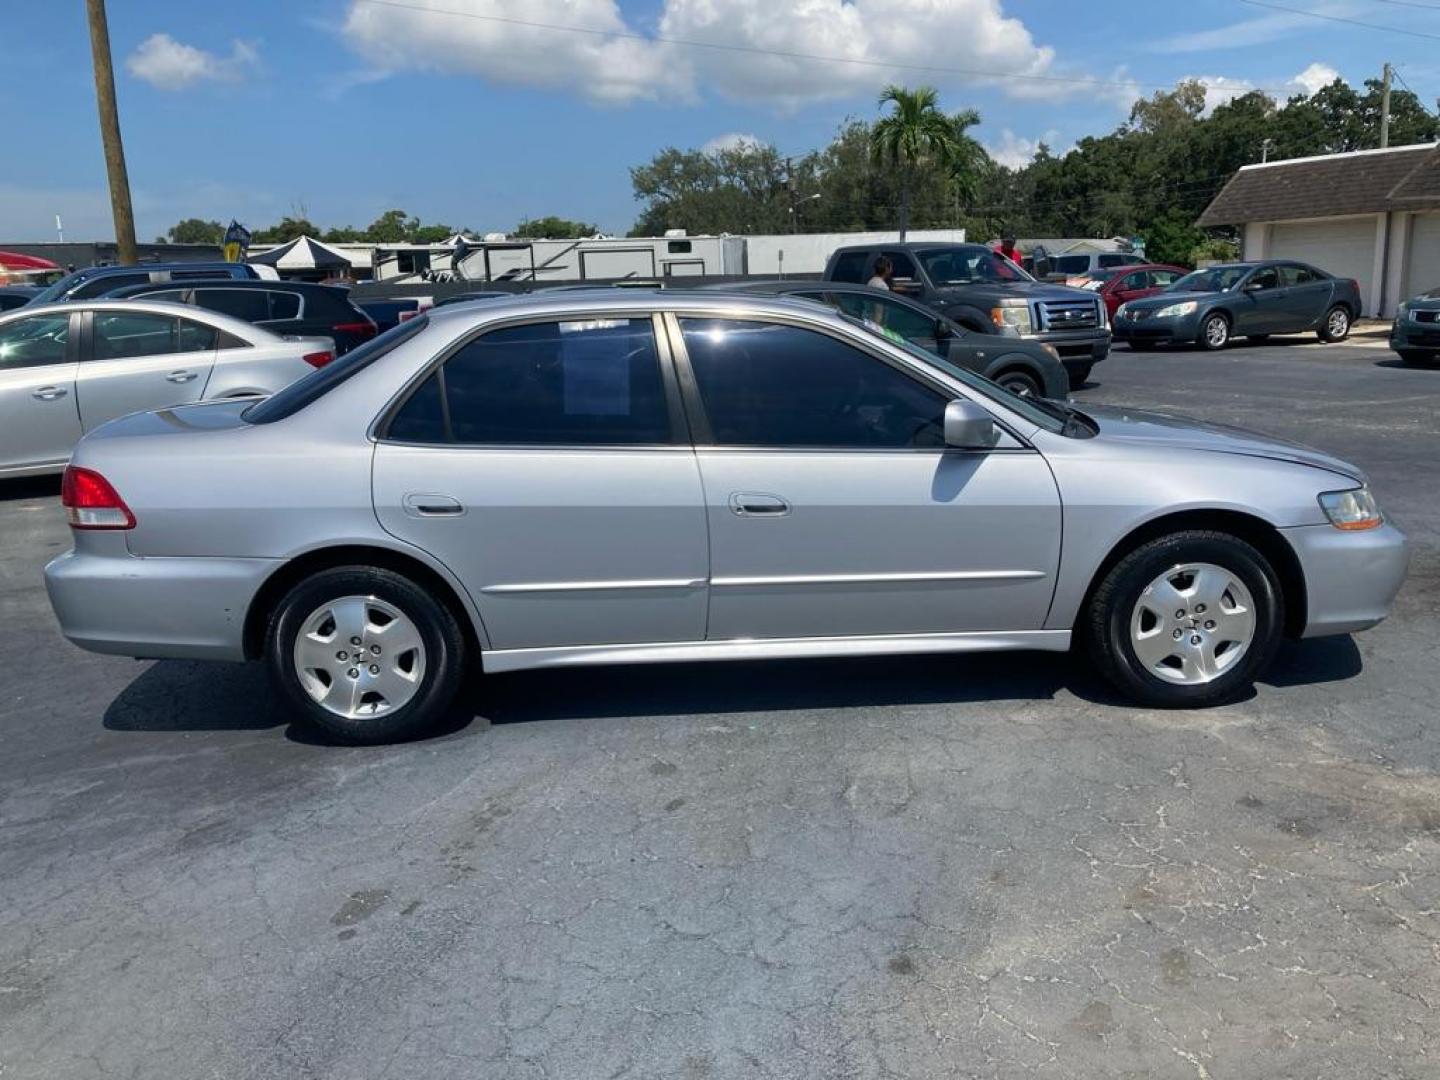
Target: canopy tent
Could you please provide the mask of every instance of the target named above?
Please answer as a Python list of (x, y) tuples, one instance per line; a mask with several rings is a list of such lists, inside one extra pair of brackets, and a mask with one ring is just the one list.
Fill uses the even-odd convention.
[(288, 243), (259, 255), (251, 256), (247, 261), (252, 264), (268, 265), (280, 271), (351, 270), (352, 261), (343, 253), (307, 236), (302, 236)]
[(12, 277), (24, 280), (40, 275), (63, 270), (58, 264), (43, 258), (12, 252), (0, 251), (0, 284)]

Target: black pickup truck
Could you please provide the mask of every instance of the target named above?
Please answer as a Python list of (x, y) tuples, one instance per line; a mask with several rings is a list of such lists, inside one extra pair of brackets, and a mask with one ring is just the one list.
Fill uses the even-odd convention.
[(1017, 337), (1054, 346), (1067, 370), (1073, 389), (1084, 385), (1094, 364), (1106, 358), (1112, 342), (1105, 305), (1095, 293), (1037, 281), (1022, 269), (983, 245), (930, 242), (910, 242), (839, 247), (829, 258), (824, 276), (827, 281), (867, 283), (880, 256), (889, 257), (893, 266), (892, 290), (919, 300), (965, 328), (976, 332)]

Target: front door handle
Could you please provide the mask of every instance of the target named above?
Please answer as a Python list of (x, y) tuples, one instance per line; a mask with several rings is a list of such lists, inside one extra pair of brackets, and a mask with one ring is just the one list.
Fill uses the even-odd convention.
[(429, 493), (412, 493), (406, 495), (403, 500), (404, 511), (410, 517), (450, 517), (462, 515), (465, 507), (456, 499), (445, 495)]
[(763, 493), (735, 493), (730, 496), (729, 502), (732, 512), (739, 516), (772, 517), (784, 516), (791, 512), (790, 502), (776, 495)]
[(43, 401), (52, 401), (67, 395), (69, 391), (65, 388), (51, 385), (37, 388), (32, 393), (33, 398)]
[(192, 371), (180, 370), (172, 372), (166, 376), (167, 381), (175, 383), (183, 383), (191, 381), (198, 377), (198, 373)]

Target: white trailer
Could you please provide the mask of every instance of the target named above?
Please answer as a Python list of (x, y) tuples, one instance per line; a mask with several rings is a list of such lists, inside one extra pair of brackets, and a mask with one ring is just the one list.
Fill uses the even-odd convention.
[(746, 241), (744, 237), (674, 235), (658, 238), (598, 237), (578, 240), (484, 241), (473, 244), (460, 261), (457, 276), (476, 283), (500, 281), (540, 281), (571, 282), (593, 280), (660, 279), (714, 275), (741, 275), (746, 273)]

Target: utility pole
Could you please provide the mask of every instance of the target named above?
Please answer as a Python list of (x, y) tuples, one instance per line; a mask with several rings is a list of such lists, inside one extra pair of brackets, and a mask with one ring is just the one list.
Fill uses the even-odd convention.
[(1392, 81), (1393, 77), (1393, 70), (1391, 64), (1387, 62), (1384, 66), (1383, 73), (1380, 131), (1380, 149), (1389, 147), (1389, 137)]
[(134, 221), (116, 101), (111, 51), (104, 0), (86, 0), (97, 103), (111, 198), (117, 248), (117, 262), (123, 265), (134, 265), (137, 261)]

